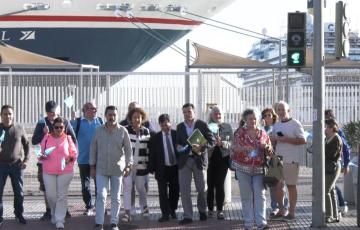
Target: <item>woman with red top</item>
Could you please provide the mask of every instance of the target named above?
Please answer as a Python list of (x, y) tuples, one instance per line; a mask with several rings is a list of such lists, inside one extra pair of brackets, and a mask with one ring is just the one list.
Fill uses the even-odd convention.
[(73, 169), (74, 163), (77, 157), (77, 150), (75, 145), (70, 136), (66, 135), (64, 132), (64, 118), (59, 117), (54, 120), (54, 128), (52, 132), (44, 136), (41, 143), (41, 154), (40, 159), (43, 163), (43, 177), (46, 190), (46, 194), (51, 210), (52, 217), (51, 222), (56, 225), (56, 228), (63, 229), (65, 220), (66, 211), (68, 206), (67, 202), (68, 190), (71, 181), (73, 177)]
[(266, 132), (258, 127), (258, 117), (254, 109), (246, 109), (243, 113), (239, 128), (235, 131), (234, 138), (232, 158), (232, 166), (235, 170), (239, 185), (242, 205), (242, 210), (245, 229), (252, 229), (254, 220), (258, 229), (268, 229), (266, 218), (266, 207), (265, 188), (263, 184), (263, 172), (264, 154), (271, 154), (271, 143), (269, 137)]

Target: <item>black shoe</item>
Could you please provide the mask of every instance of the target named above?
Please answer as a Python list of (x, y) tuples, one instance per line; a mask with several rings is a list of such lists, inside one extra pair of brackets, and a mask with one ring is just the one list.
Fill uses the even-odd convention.
[(0, 228), (1, 228), (4, 222), (3, 218), (1, 216), (0, 221)]
[(200, 216), (200, 220), (202, 221), (206, 221), (207, 220), (207, 216), (205, 212), (199, 212)]
[(21, 224), (25, 224), (23, 225), (27, 224), (27, 222), (25, 218), (24, 218), (22, 214), (19, 215), (14, 218)]
[(66, 212), (66, 218), (71, 218), (72, 216), (69, 211), (68, 209)]
[(94, 230), (103, 230), (103, 225), (99, 224), (95, 224)]
[(49, 211), (46, 211), (40, 219), (40, 220), (45, 221), (51, 220), (52, 215), (51, 214)]
[(189, 224), (193, 222), (193, 220), (189, 218), (186, 218), (182, 219), (180, 222), (179, 220), (179, 225), (184, 225)]
[(158, 222), (166, 222), (170, 220), (171, 219), (167, 216), (161, 216), (158, 220)]
[(172, 219), (177, 219), (177, 216), (175, 211), (172, 211), (171, 214), (170, 214)]

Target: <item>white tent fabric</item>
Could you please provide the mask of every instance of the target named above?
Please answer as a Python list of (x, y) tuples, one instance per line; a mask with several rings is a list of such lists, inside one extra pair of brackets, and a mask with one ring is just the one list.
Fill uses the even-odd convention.
[(201, 68), (199, 67), (206, 68), (204, 67), (213, 68), (273, 68), (274, 66), (270, 64), (253, 60), (230, 54), (214, 49), (195, 43), (192, 44), (195, 49), (196, 53), (196, 58), (194, 62), (189, 66), (192, 68)]
[(3, 65), (51, 65), (55, 66), (59, 65), (64, 66), (79, 66), (79, 64), (64, 61), (37, 54), (11, 46), (2, 42), (0, 42), (0, 64)]

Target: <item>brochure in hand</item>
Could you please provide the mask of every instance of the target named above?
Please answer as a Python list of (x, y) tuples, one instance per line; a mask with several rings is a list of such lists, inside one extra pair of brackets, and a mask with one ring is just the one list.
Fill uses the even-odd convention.
[(200, 131), (199, 129), (195, 129), (193, 133), (191, 135), (187, 140), (190, 145), (191, 146), (195, 144), (202, 145), (206, 144), (207, 142), (207, 141), (203, 135)]

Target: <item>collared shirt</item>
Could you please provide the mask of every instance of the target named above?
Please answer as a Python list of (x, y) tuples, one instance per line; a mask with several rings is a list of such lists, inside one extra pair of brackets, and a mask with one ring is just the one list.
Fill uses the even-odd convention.
[(126, 165), (133, 163), (133, 159), (130, 139), (127, 130), (121, 125), (117, 124), (116, 128), (109, 131), (105, 124), (96, 129), (95, 134), (92, 141), (90, 149), (90, 154), (89, 165), (96, 165), (96, 173), (100, 175), (107, 176), (118, 176), (122, 175), (122, 171)]
[(186, 122), (185, 120), (184, 123), (184, 124), (186, 128), (186, 130), (188, 137), (190, 137), (194, 130), (194, 125), (195, 127), (196, 120), (194, 119), (190, 127)]
[[(167, 166), (174, 166), (170, 164), (168, 148), (167, 143), (167, 138), (169, 139), (173, 155), (174, 161), (174, 165), (176, 165), (177, 164), (176, 157), (174, 153), (175, 153), (173, 146), (172, 138), (171, 136), (171, 132), (170, 130), (168, 134), (162, 131), (163, 145), (165, 156), (164, 154), (165, 164)], [(170, 137), (167, 137), (168, 136)]]
[[(78, 164), (89, 164), (89, 155), (91, 142), (94, 135), (97, 127), (101, 126), (100, 120), (96, 117), (92, 120), (90, 121), (85, 118), (86, 117), (81, 117), (80, 121), (81, 123), (80, 128), (79, 128), (77, 137), (79, 153), (78, 158)], [(73, 120), (70, 122), (74, 130), (76, 129), (78, 120)]]

